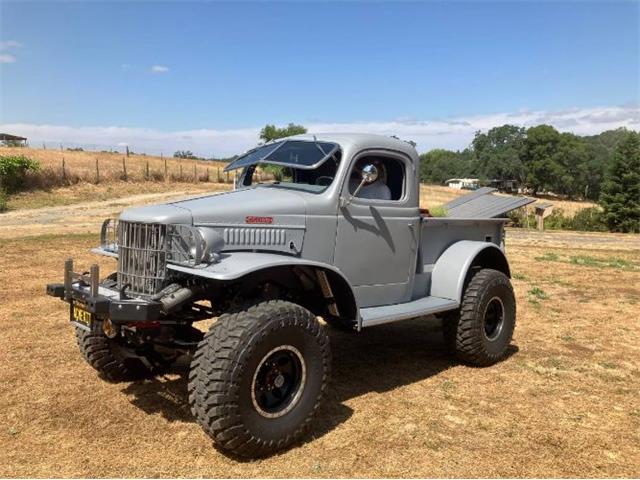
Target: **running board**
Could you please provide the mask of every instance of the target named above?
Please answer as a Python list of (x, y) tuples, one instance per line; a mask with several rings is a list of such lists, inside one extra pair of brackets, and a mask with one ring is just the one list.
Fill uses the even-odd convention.
[(364, 308), (360, 309), (361, 327), (366, 327), (388, 323), (442, 312), (455, 309), (459, 307), (459, 303), (449, 299), (429, 296), (412, 301), (400, 304)]

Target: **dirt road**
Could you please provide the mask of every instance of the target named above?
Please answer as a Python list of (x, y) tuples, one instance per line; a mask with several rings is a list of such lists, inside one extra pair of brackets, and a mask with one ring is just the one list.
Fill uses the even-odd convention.
[(190, 194), (185, 191), (171, 191), (163, 193), (151, 193), (128, 196), (108, 201), (91, 201), (68, 205), (18, 210), (0, 214), (0, 238), (18, 238), (37, 235), (54, 234), (98, 233), (103, 219), (116, 217), (122, 210), (129, 207), (198, 197), (217, 192)]

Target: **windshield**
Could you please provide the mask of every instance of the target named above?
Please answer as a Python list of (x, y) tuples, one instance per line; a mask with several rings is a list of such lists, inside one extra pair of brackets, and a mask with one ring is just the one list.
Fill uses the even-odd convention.
[(341, 156), (340, 151), (336, 152), (314, 169), (302, 168), (296, 168), (279, 164), (260, 162), (259, 166), (255, 165), (246, 166), (241, 175), (238, 186), (242, 187), (259, 186), (271, 186), (275, 188), (286, 188), (315, 193), (321, 193), (332, 183), (336, 175)]
[(266, 163), (291, 167), (298, 169), (313, 169), (318, 167), (334, 153), (338, 150), (338, 145), (334, 143), (326, 142), (294, 140), (284, 140), (259, 147), (244, 154), (227, 166), (224, 171), (227, 171), (246, 167), (260, 163)]

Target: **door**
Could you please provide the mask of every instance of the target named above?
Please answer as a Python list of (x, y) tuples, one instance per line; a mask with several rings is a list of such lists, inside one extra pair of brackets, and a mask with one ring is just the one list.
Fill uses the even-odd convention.
[[(417, 207), (416, 193), (411, 191), (412, 181), (406, 177), (414, 174), (404, 156), (366, 155), (357, 157), (352, 163), (350, 174), (344, 182), (342, 194), (343, 202), (338, 212), (338, 222), (334, 260), (335, 264), (345, 275), (353, 286), (360, 307), (404, 302), (410, 298), (409, 285), (413, 277), (412, 273), (415, 268), (419, 222), (419, 211)], [(377, 165), (379, 184), (363, 188), (354, 196), (362, 167), (372, 163)]]

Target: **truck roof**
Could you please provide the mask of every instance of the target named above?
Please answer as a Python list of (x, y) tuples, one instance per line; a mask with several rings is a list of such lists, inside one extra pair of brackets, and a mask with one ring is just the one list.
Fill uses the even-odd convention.
[(372, 148), (391, 149), (405, 153), (413, 158), (418, 155), (416, 149), (408, 142), (394, 137), (376, 134), (358, 133), (316, 133), (314, 134), (303, 134), (287, 137), (287, 139), (292, 139), (314, 141), (314, 140), (338, 143), (343, 146), (348, 144), (362, 148)]

